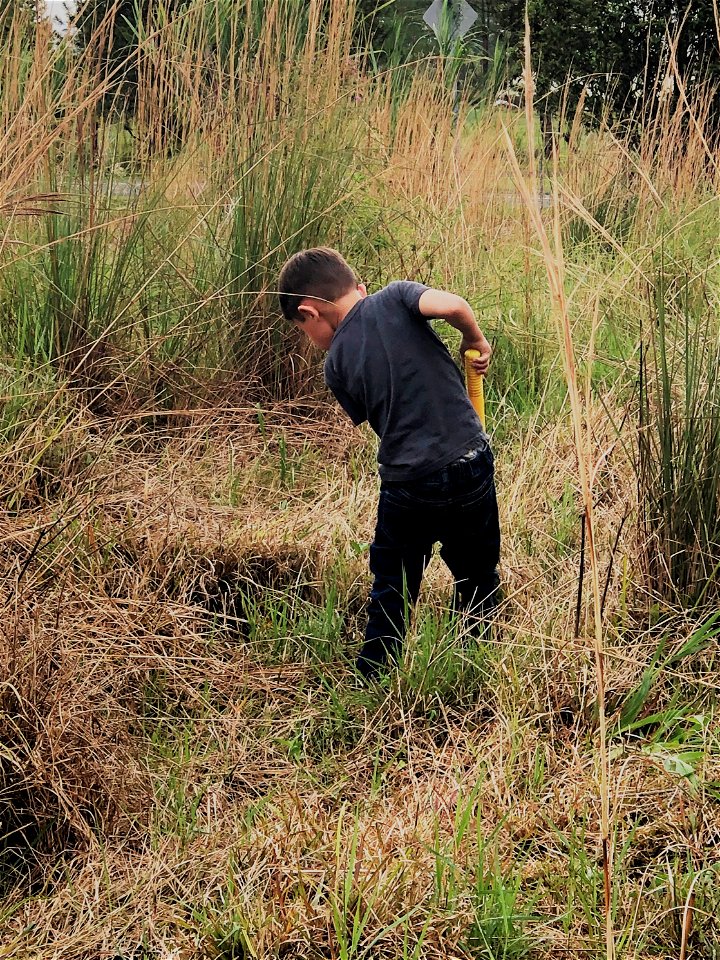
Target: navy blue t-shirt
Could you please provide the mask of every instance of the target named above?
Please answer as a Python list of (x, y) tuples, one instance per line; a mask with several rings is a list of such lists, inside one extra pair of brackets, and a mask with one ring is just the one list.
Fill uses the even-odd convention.
[(447, 349), (418, 308), (419, 299), (427, 287), (411, 281), (397, 281), (360, 301), (349, 311), (334, 335), (324, 366), (325, 382), (356, 425), (367, 420), (380, 439), (378, 458), (381, 479), (393, 482), (417, 479), (445, 466), (478, 444), (484, 436), (480, 421), (469, 400), (460, 371)]

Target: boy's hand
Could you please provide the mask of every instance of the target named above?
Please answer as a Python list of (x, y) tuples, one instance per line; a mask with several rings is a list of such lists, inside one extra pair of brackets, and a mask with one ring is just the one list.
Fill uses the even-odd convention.
[(470, 362), (477, 373), (484, 376), (488, 370), (492, 353), (492, 349), (489, 343), (480, 331), (479, 336), (474, 338), (463, 336), (460, 348), (461, 357), (464, 357), (467, 350), (475, 350), (479, 352), (480, 356), (471, 360)]

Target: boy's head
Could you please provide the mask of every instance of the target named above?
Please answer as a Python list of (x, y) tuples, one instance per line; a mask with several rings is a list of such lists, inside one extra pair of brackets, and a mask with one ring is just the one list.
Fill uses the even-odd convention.
[(280, 307), (285, 318), (297, 324), (317, 346), (327, 350), (337, 327), (354, 304), (367, 294), (364, 285), (358, 283), (357, 277), (340, 253), (330, 248), (319, 247), (298, 252), (285, 263), (280, 273), (278, 284)]

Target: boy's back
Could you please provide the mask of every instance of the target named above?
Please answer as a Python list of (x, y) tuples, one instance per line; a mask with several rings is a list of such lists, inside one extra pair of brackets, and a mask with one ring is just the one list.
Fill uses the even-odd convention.
[(398, 281), (356, 303), (335, 332), (325, 364), (325, 382), (356, 425), (366, 420), (381, 439), (378, 456), (381, 477), (384, 481), (397, 482), (418, 479), (445, 466), (478, 444), (483, 437), (481, 424), (467, 396), (460, 372), (447, 349), (420, 311), (418, 303), (427, 286), (409, 281)]

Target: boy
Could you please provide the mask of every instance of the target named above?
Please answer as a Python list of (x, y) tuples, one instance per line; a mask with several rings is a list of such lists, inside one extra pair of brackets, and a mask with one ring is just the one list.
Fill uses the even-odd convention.
[(356, 426), (367, 420), (380, 439), (378, 456), (381, 484), (376, 531), (370, 550), (370, 569), (374, 576), (365, 639), (356, 667), (365, 678), (373, 676), (399, 655), (410, 609), (417, 599), (423, 573), (435, 542), (441, 542), (441, 555), (455, 578), (454, 606), (475, 616), (489, 615), (495, 603), (500, 539), (492, 454), (484, 430), (467, 396), (462, 377), (449, 352), (427, 322), (429, 318), (442, 318), (462, 333), (461, 353), (475, 348), (481, 355), (473, 364), (481, 375), (487, 372), (492, 349), (476, 323), (470, 304), (458, 296), (409, 281), (397, 281), (370, 296), (341, 255), (330, 248), (316, 248), (295, 253), (283, 266), (279, 279), (279, 297), (282, 313), (328, 354), (324, 366), (325, 382)]

